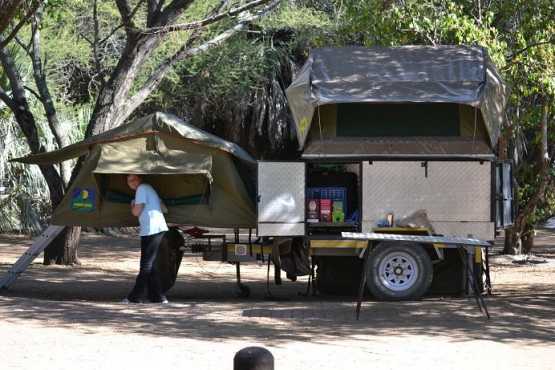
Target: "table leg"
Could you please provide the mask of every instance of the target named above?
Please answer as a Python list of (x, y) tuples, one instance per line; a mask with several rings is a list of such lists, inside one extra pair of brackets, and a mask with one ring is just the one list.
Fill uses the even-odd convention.
[(356, 313), (356, 319), (359, 320), (362, 302), (363, 297), (367, 279), (368, 262), (370, 250), (371, 242), (369, 241), (367, 246), (363, 254), (363, 269), (361, 274), (361, 278), (359, 288), (359, 292), (357, 300)]
[(238, 290), (237, 292), (237, 296), (241, 298), (246, 298), (250, 296), (250, 288), (242, 283), (241, 281), (240, 262), (235, 262), (236, 268), (236, 282)]
[(467, 255), (467, 269), (468, 287), (468, 291), (469, 295), (472, 292), (475, 298), (477, 304), (481, 312), (489, 319), (490, 317), (485, 301), (482, 296), (475, 278), (476, 276), (474, 256), (475, 251), (474, 247), (469, 246), (463, 247), (466, 251)]
[(485, 256), (485, 264), (486, 284), (488, 296), (492, 294), (492, 290), (490, 274), (489, 257), (489, 248), (484, 248), (485, 250), (484, 254)]

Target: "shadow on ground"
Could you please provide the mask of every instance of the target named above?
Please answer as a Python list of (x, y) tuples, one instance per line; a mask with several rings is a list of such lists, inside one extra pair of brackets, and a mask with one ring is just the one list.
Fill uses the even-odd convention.
[[(119, 238), (87, 235), (82, 244), (81, 255), (84, 264), (80, 267), (45, 267), (36, 262), (9, 290), (0, 291), (0, 321), (76, 330), (86, 333), (107, 332), (217, 341), (233, 339), (262, 342), (270, 342), (274, 345), (291, 341), (331, 342), (339, 338), (365, 341), (370, 340), (380, 341), (380, 336), (441, 336), (450, 341), (465, 341), (478, 339), (502, 342), (553, 343), (555, 336), (555, 296), (552, 270), (536, 281), (527, 280), (524, 275), (497, 286), (493, 297), (486, 298), (493, 319), (487, 321), (480, 313), (473, 299), (451, 297), (445, 298), (433, 297), (411, 302), (389, 302), (365, 301), (359, 322), (355, 319), (353, 297), (302, 296), (297, 293), (305, 291), (306, 281), (286, 282), (281, 286), (272, 286), (273, 294), (287, 301), (277, 302), (265, 300), (265, 271), (263, 267), (247, 266), (243, 276), (253, 293), (249, 299), (235, 299), (234, 266), (226, 264), (208, 263), (199, 266), (187, 260), (179, 275), (177, 285), (168, 293), (171, 305), (126, 305), (118, 303), (132, 287), (138, 263), (138, 239), (129, 237)], [(20, 237), (11, 241), (3, 238), (0, 244), (3, 259), (0, 265), (0, 275), (7, 271), (9, 263), (26, 248)], [(547, 242), (541, 251), (552, 256), (555, 240)], [(518, 274), (527, 274), (532, 270), (523, 270)]]
[(499, 295), (486, 299), (493, 319), (487, 320), (481, 316), (473, 300), (464, 298), (432, 298), (411, 302), (387, 302), (365, 301), (360, 321), (355, 321), (354, 304), (350, 297), (304, 297), (297, 294), (305, 288), (301, 281), (274, 288), (275, 295), (290, 299), (285, 302), (264, 301), (265, 285), (263, 281), (249, 282), (253, 294), (251, 298), (241, 300), (233, 297), (234, 285), (233, 280), (209, 279), (186, 279), (186, 273), (170, 293), (171, 305), (125, 305), (116, 303), (123, 297), (132, 285), (134, 277), (132, 273), (113, 270), (60, 269), (61, 274), (42, 268), (35, 268), (31, 270), (32, 280), (22, 279), (11, 289), (0, 293), (0, 317), (10, 322), (31, 321), (43, 326), (74, 328), (88, 332), (107, 330), (113, 332), (209, 340), (239, 339), (275, 343), (294, 340), (325, 342), (337, 337), (352, 338), (386, 335), (408, 336), (412, 335), (449, 336), (450, 340), (461, 341), (478, 339), (506, 342), (553, 343), (555, 336), (554, 314), (555, 296), (548, 286), (543, 285), (514, 289), (506, 285)]

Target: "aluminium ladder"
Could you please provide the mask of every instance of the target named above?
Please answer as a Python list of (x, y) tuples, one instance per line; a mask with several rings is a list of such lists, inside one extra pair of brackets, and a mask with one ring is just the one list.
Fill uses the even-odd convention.
[(0, 289), (7, 289), (27, 268), (40, 253), (64, 230), (66, 226), (51, 225), (38, 237), (28, 249), (12, 266), (8, 271), (5, 276), (0, 279)]

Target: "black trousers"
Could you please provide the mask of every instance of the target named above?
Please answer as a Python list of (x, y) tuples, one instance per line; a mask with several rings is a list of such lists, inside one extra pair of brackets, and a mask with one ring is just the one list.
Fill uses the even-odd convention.
[(153, 302), (160, 302), (165, 298), (161, 289), (161, 285), (159, 273), (156, 262), (161, 242), (165, 233), (165, 231), (157, 234), (146, 236), (141, 236), (141, 246), (140, 269), (135, 285), (131, 292), (129, 293), (128, 298), (131, 301), (140, 301), (144, 299), (148, 290), (148, 299)]

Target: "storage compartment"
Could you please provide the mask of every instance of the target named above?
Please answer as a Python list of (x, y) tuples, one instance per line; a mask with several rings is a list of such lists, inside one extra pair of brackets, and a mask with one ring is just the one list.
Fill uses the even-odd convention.
[(364, 161), (363, 166), (363, 231), (367, 232), (382, 223), (387, 214), (393, 214), (397, 220), (407, 216), (420, 209), (424, 210), (436, 233), (451, 236), (464, 236), (471, 235), (476, 238), (486, 240), (494, 240), (494, 225), (492, 217), (492, 165), (491, 161), (451, 160), (427, 160), (387, 161)]
[(306, 218), (309, 234), (323, 234), (330, 233), (335, 234), (344, 231), (358, 231), (361, 219), (360, 206), (360, 183), (361, 163), (311, 163), (307, 165)]
[(306, 168), (304, 162), (284, 162), (258, 161), (258, 193), (257, 197), (258, 203), (258, 227), (257, 232), (258, 236), (305, 236), (305, 214)]

